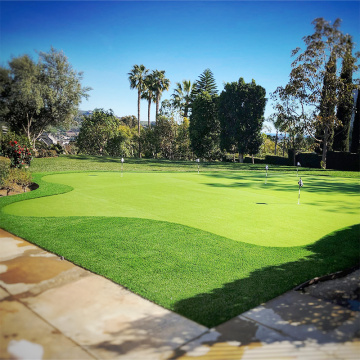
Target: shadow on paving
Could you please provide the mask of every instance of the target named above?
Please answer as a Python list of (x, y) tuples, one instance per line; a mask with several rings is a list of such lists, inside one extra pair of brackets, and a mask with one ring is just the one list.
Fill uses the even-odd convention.
[[(321, 276), (353, 266), (359, 261), (359, 246), (360, 224), (329, 234), (315, 243), (304, 247), (313, 254), (294, 262), (285, 263), (279, 266), (269, 266), (254, 271), (246, 278), (225, 284), (220, 288), (213, 289), (210, 293), (202, 293), (190, 298), (179, 301), (174, 305), (174, 311), (208, 327), (212, 327), (229, 320), (229, 312), (234, 317), (254, 307), (254, 304), (260, 304), (281, 294), (278, 289), (280, 283), (282, 291), (285, 287), (290, 290), (301, 283), (306, 279), (311, 279), (317, 276)], [(336, 321), (336, 317), (329, 319), (329, 314), (323, 314), (314, 318), (315, 326), (321, 326), (327, 322)]]

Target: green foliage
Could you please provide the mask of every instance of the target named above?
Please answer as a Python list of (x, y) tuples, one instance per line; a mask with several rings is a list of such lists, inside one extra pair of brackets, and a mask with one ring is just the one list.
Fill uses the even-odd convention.
[(155, 99), (156, 105), (156, 120), (157, 122), (157, 117), (159, 113), (159, 106), (161, 97), (164, 90), (168, 90), (170, 86), (170, 80), (165, 77), (165, 70), (154, 70), (153, 73), (153, 89), (155, 93), (156, 101)]
[(7, 194), (8, 196), (11, 191), (14, 191), (17, 187), (21, 187), (25, 193), (26, 187), (30, 186), (32, 182), (32, 176), (30, 171), (25, 169), (11, 168), (8, 172), (6, 177), (4, 177), (1, 184), (3, 189), (7, 189)]
[(349, 83), (347, 76), (339, 76), (336, 65), (339, 59), (343, 59), (346, 64), (346, 70), (348, 74), (356, 71), (355, 58), (351, 54), (352, 48), (347, 40), (352, 38), (344, 34), (339, 30), (341, 21), (339, 18), (332, 24), (322, 18), (317, 18), (312, 23), (314, 27), (314, 34), (304, 37), (306, 49), (300, 53), (300, 48), (294, 49), (292, 56), (298, 55), (293, 62), (289, 82), (284, 88), (280, 87), (276, 90), (280, 95), (281, 101), (277, 107), (278, 114), (286, 118), (292, 118), (296, 123), (302, 123), (308, 134), (316, 137), (322, 148), (322, 166), (326, 168), (326, 157), (328, 149), (332, 143), (334, 127), (341, 126), (335, 115), (335, 108), (339, 105), (339, 101), (344, 93), (355, 89), (357, 85)]
[(34, 153), (33, 149), (29, 146), (29, 141), (26, 137), (17, 135), (13, 132), (9, 132), (2, 137), (0, 145), (0, 153), (9, 158), (11, 162), (11, 167), (22, 168), (20, 167), (30, 166), (31, 160), (33, 159)]
[(194, 85), (192, 97), (196, 96), (202, 93), (202, 92), (206, 92), (210, 94), (212, 96), (217, 95), (218, 91), (217, 90), (216, 82), (213, 74), (211, 70), (209, 68), (204, 70), (202, 74), (200, 74), (199, 78), (195, 83)]
[(137, 150), (137, 131), (135, 127), (131, 128), (124, 125), (120, 125), (115, 133), (113, 137), (109, 138), (106, 144), (105, 149), (106, 154), (115, 157), (133, 157)]
[(216, 95), (211, 96), (209, 93), (203, 92), (196, 97), (192, 104), (192, 113), (190, 119), (189, 131), (191, 148), (197, 157), (208, 159), (217, 159), (220, 155), (220, 146), (219, 142), (220, 130), (220, 123), (218, 117), (218, 96)]
[(0, 185), (2, 185), (4, 179), (6, 179), (9, 173), (10, 169), (11, 162), (9, 158), (1, 156), (0, 157)]
[(129, 116), (124, 116), (120, 118), (120, 122), (124, 125), (130, 128), (135, 128), (137, 125), (137, 120), (136, 116), (132, 115), (127, 115)]
[(342, 68), (340, 76), (341, 80), (339, 92), (339, 102), (336, 117), (341, 124), (335, 127), (333, 145), (333, 150), (338, 151), (349, 151), (350, 124), (354, 106), (354, 102), (352, 81), (354, 64), (356, 59), (352, 55), (354, 44), (351, 37), (349, 35), (346, 39), (347, 44), (345, 53), (343, 59)]
[(187, 119), (189, 111), (191, 104), (192, 98), (192, 94), (195, 88), (195, 84), (193, 82), (192, 84), (190, 80), (183, 80), (181, 83), (179, 82), (176, 83), (176, 87), (173, 94), (172, 95), (173, 98), (174, 106), (179, 109), (183, 117)]
[(40, 149), (36, 151), (36, 157), (40, 158), (49, 157), (56, 157), (58, 156), (58, 152), (56, 150), (52, 149)]
[(59, 126), (63, 124), (69, 124), (77, 114), (77, 108), (82, 98), (88, 96), (89, 87), (82, 88), (80, 82), (83, 75), (74, 70), (63, 53), (52, 48), (48, 53), (40, 52), (37, 64), (27, 55), (12, 59), (9, 63), (9, 69), (1, 68), (0, 75), (0, 88), (1, 92), (0, 111), (12, 130), (19, 134), (24, 133), (34, 147), (37, 140), (48, 126)]
[(112, 110), (95, 109), (91, 115), (85, 116), (77, 138), (77, 145), (81, 153), (89, 155), (108, 155), (107, 144), (109, 140), (118, 136), (118, 129), (121, 124), (120, 120), (113, 114)]
[(232, 152), (238, 152), (241, 159), (244, 154), (257, 154), (262, 143), (261, 131), (264, 119), (264, 115), (266, 100), (265, 96), (266, 92), (264, 88), (256, 84), (254, 80), (250, 83), (246, 84), (243, 78), (240, 78), (238, 82), (227, 83), (219, 98), (219, 116), (221, 127), (221, 147)]

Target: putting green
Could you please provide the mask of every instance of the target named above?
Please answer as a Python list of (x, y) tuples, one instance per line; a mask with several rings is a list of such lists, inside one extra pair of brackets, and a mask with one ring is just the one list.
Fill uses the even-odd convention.
[(265, 175), (257, 172), (225, 173), (126, 173), (122, 176), (115, 172), (100, 172), (96, 173), (74, 173), (51, 175), (43, 177), (44, 181), (64, 184), (73, 187), (73, 191), (64, 194), (40, 198), (13, 203), (2, 210), (7, 214), (20, 216), (51, 217), (84, 216), (131, 217), (166, 221), (185, 225), (200, 229), (235, 240), (263, 246), (272, 246), (285, 247), (305, 245), (316, 241), (333, 231), (359, 223), (360, 217), (359, 203), (360, 197), (360, 188), (357, 180), (351, 179), (303, 176), (304, 186), (301, 190), (300, 206), (298, 203), (298, 179), (295, 174), (277, 176), (270, 174), (265, 185)]

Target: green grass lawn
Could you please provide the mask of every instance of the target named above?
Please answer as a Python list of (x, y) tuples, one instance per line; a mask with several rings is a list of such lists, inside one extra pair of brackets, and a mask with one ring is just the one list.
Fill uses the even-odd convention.
[[(355, 265), (359, 260), (359, 188), (358, 173), (345, 173), (303, 169), (301, 173), (304, 184), (301, 193), (301, 204), (297, 206), (298, 190), (296, 172), (292, 167), (272, 167), (265, 185), (264, 166), (216, 163), (203, 165), (198, 175), (194, 163), (141, 160), (133, 160), (124, 164), (125, 172), (121, 177), (119, 159), (87, 157), (61, 157), (57, 159), (35, 159), (33, 168), (35, 181), (41, 186), (38, 190), (21, 195), (0, 198), (0, 226), (91, 271), (105, 276), (150, 300), (207, 326), (214, 326), (282, 293), (311, 278)], [(68, 172), (87, 169), (87, 172)]]

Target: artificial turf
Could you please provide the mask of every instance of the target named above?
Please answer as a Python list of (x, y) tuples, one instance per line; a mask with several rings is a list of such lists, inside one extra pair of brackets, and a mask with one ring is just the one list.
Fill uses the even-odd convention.
[[(359, 260), (359, 230), (359, 185), (357, 180), (341, 178), (321, 178), (309, 175), (303, 177), (305, 186), (301, 194), (301, 205), (297, 205), (297, 179), (295, 173), (269, 177), (266, 186), (263, 172), (225, 172), (193, 174), (173, 173), (124, 173), (122, 178), (119, 172), (85, 173), (44, 175), (36, 174), (34, 180), (41, 186), (38, 190), (18, 196), (0, 198), (0, 219), (2, 227), (81, 266), (102, 275), (159, 304), (209, 327), (214, 326), (282, 293), (310, 278), (352, 266)], [(216, 225), (209, 230), (207, 226), (212, 223)], [(246, 229), (251, 223), (253, 230)]]

